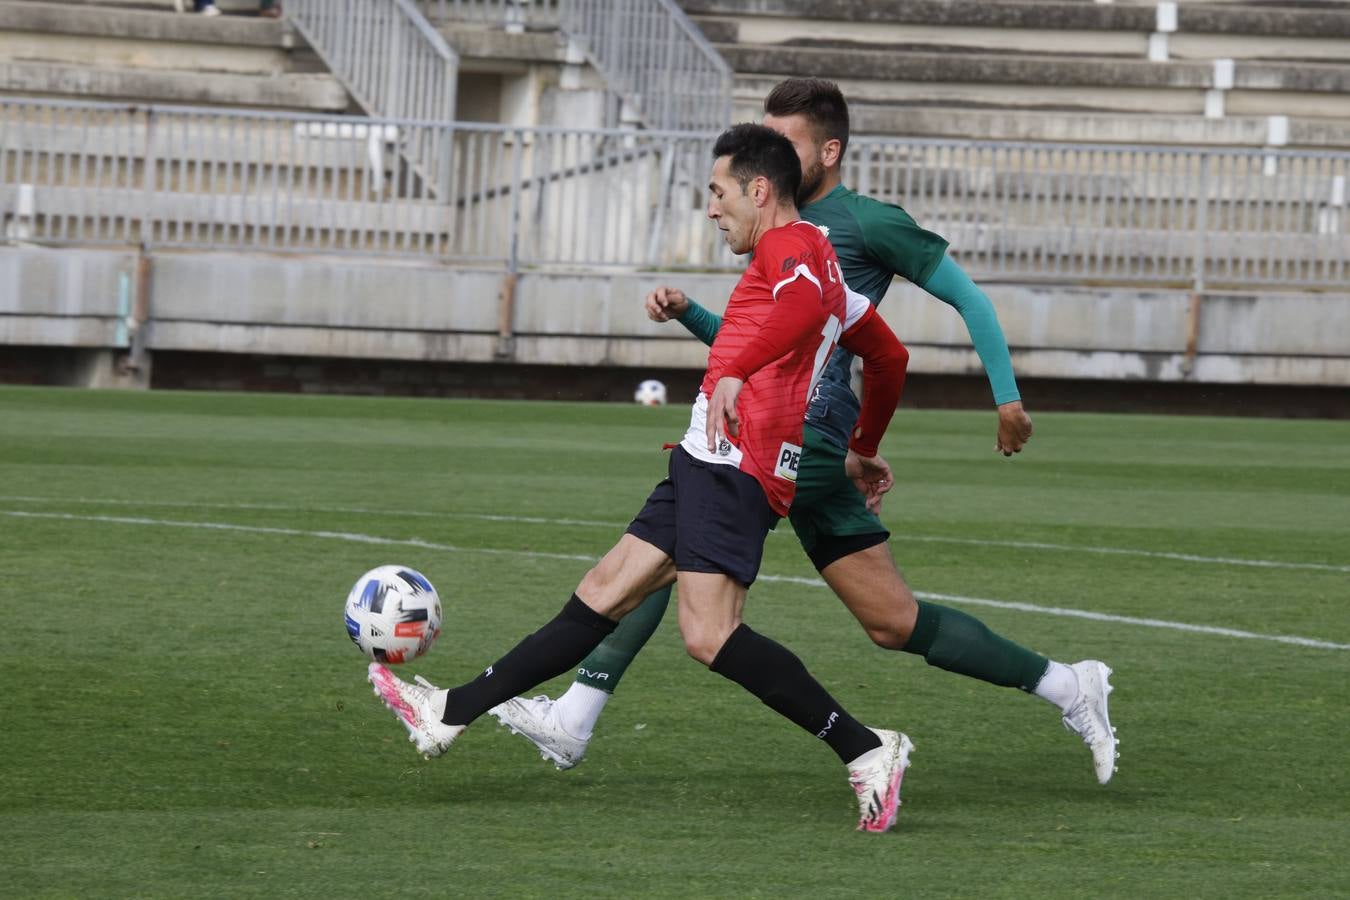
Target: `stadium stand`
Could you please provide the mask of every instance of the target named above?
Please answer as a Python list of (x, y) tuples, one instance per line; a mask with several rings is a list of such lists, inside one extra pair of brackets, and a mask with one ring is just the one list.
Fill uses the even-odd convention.
[[(1350, 206), (1350, 13), (1342, 4), (1053, 0), (882, 3), (865, 0), (683, 0), (612, 0), (287, 0), (283, 20), (258, 19), (253, 0), (222, 0), (220, 18), (174, 14), (171, 0), (13, 0), (0, 5), (0, 288), (0, 345), (92, 348), (138, 359), (139, 383), (148, 383), (148, 354), (284, 357), (682, 368), (699, 364), (701, 348), (646, 322), (630, 301), (655, 279), (683, 284), (705, 301), (724, 296), (738, 266), (702, 216), (708, 135), (730, 119), (757, 119), (763, 93), (782, 76), (810, 74), (837, 79), (850, 97), (855, 122), (846, 182), (902, 206), (951, 240), (952, 254), (993, 296), (1024, 376), (1350, 385)], [(912, 345), (914, 371), (958, 375), (980, 371), (956, 316), (901, 283), (885, 311)], [(107, 383), (108, 364), (81, 364), (81, 383)], [(1315, 335), (1299, 325), (1310, 316), (1325, 324)]]
[(1096, 3), (1085, 0), (1008, 0), (980, 3), (956, 3), (928, 0), (884, 4), (839, 0), (684, 0), (682, 6), (736, 70), (735, 111), (739, 118), (753, 117), (769, 86), (787, 75), (808, 73), (840, 82), (851, 103), (857, 133), (985, 139), (1222, 146), (1350, 147), (1350, 9), (1343, 4), (1287, 3)]

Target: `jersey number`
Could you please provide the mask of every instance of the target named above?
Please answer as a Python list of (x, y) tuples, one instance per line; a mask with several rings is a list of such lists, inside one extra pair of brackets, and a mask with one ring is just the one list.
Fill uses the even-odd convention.
[(810, 383), (808, 387), (807, 396), (811, 397), (825, 365), (839, 337), (841, 330), (841, 323), (836, 316), (830, 315), (823, 327), (821, 332), (823, 340), (815, 355)]

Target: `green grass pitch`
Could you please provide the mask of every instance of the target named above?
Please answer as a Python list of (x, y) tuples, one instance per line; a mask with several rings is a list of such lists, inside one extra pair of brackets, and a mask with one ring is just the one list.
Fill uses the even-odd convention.
[[(0, 388), (0, 644), (6, 666), (0, 712), (0, 894), (17, 897), (787, 897), (1346, 897), (1350, 822), (1350, 423), (1040, 414), (1029, 450), (1009, 461), (993, 453), (993, 413), (901, 412), (884, 449), (900, 479), (885, 508), (894, 551), (913, 587), (973, 612), (1002, 634), (1064, 661), (1099, 656), (1116, 668), (1112, 713), (1122, 741), (1119, 775), (1106, 789), (1095, 784), (1087, 751), (1041, 700), (930, 669), (915, 657), (875, 649), (829, 592), (806, 581), (815, 575), (786, 527), (771, 537), (746, 620), (789, 646), (865, 722), (907, 730), (917, 746), (897, 830), (884, 836), (854, 834), (856, 808), (842, 769), (825, 747), (685, 656), (671, 617), (628, 673), (581, 767), (559, 774), (488, 718), (474, 725), (444, 759), (423, 762), (364, 682), (365, 662), (345, 637), (339, 606), (357, 575), (379, 563), (406, 563), (428, 574), (446, 602), (445, 634), (428, 656), (405, 668), (446, 684), (466, 680), (562, 606), (591, 557), (607, 550), (665, 469), (660, 445), (683, 432), (685, 408), (168, 393), (134, 394)], [(1237, 630), (1257, 638), (1155, 626), (1139, 620)], [(1049, 608), (1122, 617), (1100, 620), (1052, 613)]]

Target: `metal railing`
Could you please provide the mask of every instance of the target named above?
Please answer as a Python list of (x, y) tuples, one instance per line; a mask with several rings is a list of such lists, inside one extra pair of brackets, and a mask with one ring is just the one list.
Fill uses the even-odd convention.
[(579, 62), (584, 59), (596, 68), (609, 87), (607, 121), (614, 125), (639, 122), (654, 130), (702, 131), (722, 128), (730, 117), (733, 73), (724, 60), (673, 0), (421, 0), (430, 17), (437, 22), (461, 22), (501, 26), (510, 31), (560, 28), (569, 42), (569, 59)]
[[(87, 244), (404, 256), (526, 269), (694, 269), (731, 272), (741, 267), (704, 215), (713, 134), (582, 130), (35, 100), (0, 100), (0, 237), (52, 245)], [(1166, 285), (1194, 289), (1267, 285), (1343, 289), (1350, 285), (1350, 153), (1069, 146), (856, 137), (851, 141), (845, 179), (860, 191), (905, 206), (926, 227), (949, 238), (953, 255), (975, 279)], [(398, 151), (403, 142), (424, 140), (447, 147), (443, 191), (434, 193)]]
[[(370, 115), (390, 119), (429, 121), (454, 120), (459, 57), (410, 0), (287, 0), (284, 12), (353, 97)], [(435, 193), (444, 189), (446, 147), (429, 132), (401, 142), (399, 150)]]
[(954, 258), (982, 278), (1185, 283), (1198, 291), (1209, 285), (1277, 284), (1350, 287), (1350, 214), (1346, 210), (1350, 153), (1067, 145), (877, 138), (852, 140), (844, 172), (847, 183), (863, 193), (907, 207), (927, 228), (948, 237)]
[(673, 0), (561, 0), (559, 25), (566, 36), (604, 77), (612, 91), (630, 107), (630, 113), (653, 130), (718, 130), (730, 122), (732, 75), (729, 66)]

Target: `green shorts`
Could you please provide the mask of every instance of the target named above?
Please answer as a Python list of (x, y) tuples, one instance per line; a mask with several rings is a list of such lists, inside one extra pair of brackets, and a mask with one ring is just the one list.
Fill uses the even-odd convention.
[(789, 520), (803, 548), (818, 570), (843, 557), (887, 540), (890, 535), (879, 518), (866, 508), (865, 500), (844, 471), (846, 453), (809, 426), (805, 426), (803, 441), (803, 453), (798, 467), (795, 496), (789, 511)]

